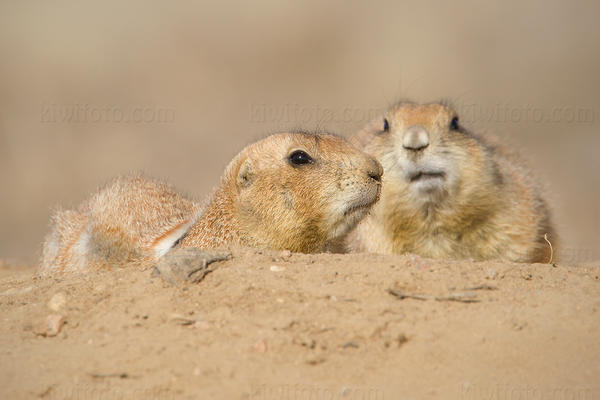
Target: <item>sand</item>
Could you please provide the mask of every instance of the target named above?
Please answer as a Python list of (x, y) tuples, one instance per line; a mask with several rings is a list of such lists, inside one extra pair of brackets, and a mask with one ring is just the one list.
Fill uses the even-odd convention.
[[(596, 399), (600, 394), (600, 339), (600, 263), (581, 265), (433, 261), (412, 255), (312, 255), (236, 250), (231, 260), (219, 263), (200, 283), (171, 287), (149, 269), (128, 268), (47, 278), (36, 276), (34, 268), (4, 265), (0, 271), (0, 312), (3, 318), (0, 330), (0, 399), (380, 399)], [(66, 321), (56, 336), (40, 336), (39, 323), (50, 315), (60, 315)]]

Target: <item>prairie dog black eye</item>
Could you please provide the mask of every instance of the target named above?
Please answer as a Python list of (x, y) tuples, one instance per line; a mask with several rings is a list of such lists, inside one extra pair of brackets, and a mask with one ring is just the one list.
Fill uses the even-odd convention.
[(384, 119), (384, 122), (383, 131), (389, 131), (389, 123), (387, 119)]
[(291, 164), (297, 166), (312, 163), (313, 159), (305, 152), (301, 150), (296, 150), (289, 155), (289, 160)]
[(458, 130), (459, 128), (459, 119), (458, 117), (455, 117), (451, 120), (450, 125), (450, 129), (453, 130)]

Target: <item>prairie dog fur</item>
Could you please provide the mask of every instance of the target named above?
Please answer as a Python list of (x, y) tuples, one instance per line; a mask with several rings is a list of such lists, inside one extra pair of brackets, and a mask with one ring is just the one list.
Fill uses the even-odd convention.
[(554, 237), (548, 209), (537, 184), (515, 155), (493, 143), (492, 139), (470, 133), (459, 122), (457, 113), (451, 108), (439, 103), (423, 104), (404, 102), (391, 107), (384, 116), (372, 122), (352, 138), (351, 142), (378, 159), (384, 167), (383, 185), (381, 199), (373, 208), (371, 213), (350, 236), (348, 244), (351, 250), (384, 253), (414, 253), (428, 258), (471, 259), (477, 260), (498, 259), (516, 262), (549, 262), (550, 250), (544, 239), (544, 234)]
[(246, 147), (227, 166), (217, 187), (203, 206), (179, 194), (169, 184), (137, 176), (119, 177), (93, 195), (76, 210), (56, 212), (52, 218), (52, 228), (44, 244), (40, 272), (83, 270), (87, 268), (119, 266), (134, 262), (153, 262), (175, 247), (215, 248), (236, 245), (310, 253), (322, 251), (343, 239), (366, 214), (379, 197), (383, 169), (376, 160), (348, 144), (344, 139), (328, 134), (284, 133), (270, 136)]

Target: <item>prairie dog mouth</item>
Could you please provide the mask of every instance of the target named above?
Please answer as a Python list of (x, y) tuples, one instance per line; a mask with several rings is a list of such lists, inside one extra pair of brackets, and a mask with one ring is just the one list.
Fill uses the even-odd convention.
[(415, 171), (408, 176), (410, 182), (422, 181), (424, 180), (437, 178), (442, 179), (444, 179), (446, 174), (442, 171)]
[(332, 223), (333, 228), (329, 239), (340, 238), (348, 234), (367, 214), (375, 203), (379, 200), (382, 185), (378, 184), (363, 189), (354, 194), (353, 198), (339, 199), (342, 202), (338, 202), (332, 215), (333, 220)]
[(371, 200), (373, 201), (368, 201), (362, 202), (349, 206), (347, 210), (344, 213), (346, 216), (360, 210), (364, 210), (368, 209), (374, 204), (376, 200)]
[(347, 209), (345, 210), (344, 215), (347, 216), (358, 211), (368, 211), (379, 199), (381, 185), (378, 185), (376, 193), (370, 193), (367, 195), (363, 196), (355, 202), (349, 205)]

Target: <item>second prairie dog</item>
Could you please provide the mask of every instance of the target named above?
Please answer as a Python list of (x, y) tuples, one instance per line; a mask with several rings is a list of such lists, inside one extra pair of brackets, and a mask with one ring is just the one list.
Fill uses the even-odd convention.
[(384, 253), (412, 253), (431, 258), (487, 260), (498, 259), (516, 262), (549, 262), (551, 249), (544, 239), (545, 233), (553, 240), (553, 232), (548, 209), (536, 183), (518, 158), (487, 138), (470, 133), (459, 123), (457, 113), (450, 107), (437, 103), (423, 105), (406, 102), (392, 107), (383, 117), (374, 121), (351, 139), (353, 143), (378, 159), (384, 167), (383, 186), (381, 199), (369, 215), (350, 236), (348, 244), (351, 250)]
[(216, 248), (231, 245), (236, 245), (310, 253), (322, 251), (337, 244), (362, 219), (379, 197), (382, 167), (376, 160), (350, 145), (342, 138), (326, 134), (284, 133), (270, 136), (248, 146), (233, 159), (224, 171), (219, 185), (203, 207), (175, 192), (173, 188), (165, 183), (136, 176), (120, 177), (96, 193), (76, 210), (57, 212), (53, 217), (51, 231), (44, 244), (41, 266), (41, 273), (57, 271), (75, 271), (93, 267), (121, 266), (133, 262), (155, 261), (174, 247)]

